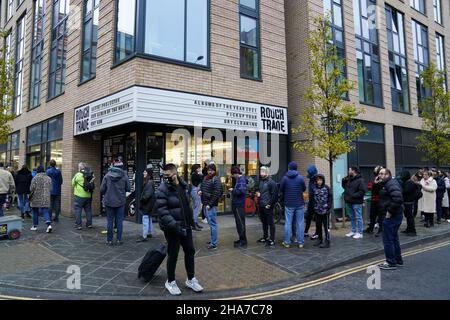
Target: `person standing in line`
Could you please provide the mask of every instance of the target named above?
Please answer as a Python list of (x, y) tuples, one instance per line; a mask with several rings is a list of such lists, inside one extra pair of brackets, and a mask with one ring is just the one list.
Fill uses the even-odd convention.
[(5, 170), (4, 165), (4, 163), (0, 163), (0, 217), (4, 216), (3, 208), (5, 203), (6, 203), (8, 194), (14, 192), (15, 190), (15, 184), (13, 175), (7, 170)]
[(228, 190), (231, 192), (232, 200), (232, 211), (234, 215), (235, 219), (236, 227), (239, 238), (238, 240), (234, 241), (234, 247), (246, 247), (247, 245), (246, 229), (245, 214), (245, 202), (247, 194), (247, 179), (241, 172), (240, 167), (234, 167), (231, 169), (231, 173), (236, 182), (235, 187)]
[[(420, 213), (420, 218), (421, 218), (420, 222), (425, 222), (425, 216), (423, 211), (421, 207), (422, 203), (421, 201), (417, 201), (417, 202), (415, 205), (416, 208), (414, 212), (414, 217), (417, 217), (417, 214)], [(423, 175), (425, 171), (428, 171), (424, 168), (420, 169), (419, 170), (415, 175), (416, 176), (414, 180), (416, 183), (420, 184), (420, 188), (421, 186), (421, 180), (423, 179)]]
[(444, 197), (444, 195), (446, 192), (445, 181), (441, 171), (434, 168), (435, 169), (432, 169), (433, 174), (433, 178), (435, 179), (437, 185), (436, 196), (436, 206), (437, 220), (437, 224), (441, 224), (442, 222), (442, 211), (443, 213), (442, 205)]
[[(85, 175), (88, 169), (85, 163), (81, 162), (78, 165), (78, 172), (74, 176), (72, 180), (72, 186), (74, 190), (74, 210), (76, 223), (74, 227), (78, 230), (82, 230), (82, 212), (84, 208), (86, 216), (86, 228), (92, 228), (92, 192), (87, 188), (85, 179)], [(89, 183), (93, 183), (94, 176)]]
[(422, 190), (421, 180), (422, 178), (419, 179), (418, 171), (416, 174), (412, 175), (411, 179), (415, 184), (418, 191), (417, 197), (416, 198), (414, 202), (413, 213), (413, 218), (415, 219), (417, 216), (418, 212), (421, 212), (421, 209), (419, 208), (420, 200), (421, 199), (423, 195)]
[(30, 191), (31, 182), (33, 178), (31, 172), (28, 168), (27, 165), (23, 165), (21, 169), (18, 172), (16, 176), (16, 181), (15, 181), (18, 198), (18, 204), (22, 219), (24, 219), (26, 214), (26, 218), (31, 218), (30, 212), (31, 212), (28, 199)]
[(445, 193), (444, 191), (444, 196), (442, 204), (443, 210), (443, 218), (444, 222), (450, 222), (450, 184), (449, 173), (447, 172), (445, 173), (444, 174), (444, 180), (446, 188)]
[(61, 187), (63, 183), (63, 178), (60, 170), (56, 169), (56, 161), (52, 159), (50, 162), (50, 167), (47, 171), (46, 174), (51, 178), (52, 182), (51, 199), (51, 203), (49, 215), (51, 220), (53, 216), (53, 211), (55, 211), (55, 216), (53, 219), (54, 222), (59, 222), (59, 217), (61, 209)]
[(371, 192), (370, 218), (370, 222), (368, 228), (363, 232), (365, 233), (372, 234), (378, 219), (379, 213), (379, 196), (380, 184), (381, 180), (379, 178), (379, 171), (384, 168), (380, 165), (375, 168), (373, 172), (374, 176), (374, 180), (368, 183), (368, 188)]
[(203, 292), (203, 288), (199, 283), (195, 276), (195, 249), (192, 234), (192, 229), (195, 223), (192, 214), (192, 210), (189, 204), (188, 195), (188, 185), (178, 176), (175, 164), (167, 164), (164, 168), (164, 178), (157, 192), (156, 207), (155, 209), (159, 216), (160, 228), (164, 233), (167, 243), (167, 280), (165, 283), (165, 287), (171, 295), (181, 295), (181, 291), (176, 282), (175, 273), (180, 246), (182, 247), (185, 255), (184, 259), (187, 278), (185, 285), (197, 293)]
[(347, 237), (351, 237), (354, 239), (363, 239), (363, 225), (362, 208), (364, 200), (364, 196), (367, 191), (367, 185), (361, 175), (357, 167), (350, 167), (348, 176), (342, 180), (342, 186), (344, 190), (344, 200), (348, 206), (351, 222), (352, 231), (345, 236)]
[(107, 215), (107, 245), (113, 245), (113, 225), (115, 220), (117, 224), (117, 239), (116, 244), (121, 245), (122, 243), (123, 223), (125, 211), (126, 197), (126, 192), (130, 192), (131, 188), (129, 178), (127, 174), (123, 169), (123, 162), (120, 156), (114, 162), (112, 167), (111, 167), (103, 179), (101, 186), (100, 191), (103, 196), (103, 202)]
[(200, 189), (203, 178), (203, 176), (201, 173), (201, 166), (198, 164), (194, 164), (191, 168), (191, 183), (190, 194), (192, 199), (193, 207), (193, 216), (195, 224), (193, 231), (201, 231), (203, 227), (198, 223), (199, 215), (202, 208), (201, 198), (199, 194)]
[(381, 189), (379, 194), (380, 198), (380, 206), (387, 212), (386, 217), (383, 222), (384, 226), (383, 237), (384, 248), (386, 259), (384, 263), (379, 265), (379, 268), (383, 270), (395, 270), (399, 266), (403, 266), (403, 260), (402, 258), (398, 232), (402, 222), (403, 216), (403, 202), (402, 189), (398, 181), (392, 177), (392, 172), (388, 169), (382, 169), (380, 172), (383, 180), (381, 184)]
[(319, 173), (315, 165), (310, 165), (307, 169), (307, 178), (309, 179), (308, 186), (308, 202), (307, 209), (305, 213), (305, 229), (304, 233), (305, 237), (309, 237), (312, 239), (317, 239), (318, 237), (317, 228), (318, 224), (316, 220), (316, 231), (313, 235), (309, 236), (309, 230), (315, 213), (314, 208), (315, 204), (314, 201), (315, 176)]
[[(303, 176), (300, 175), (297, 170), (298, 167), (296, 162), (291, 162), (288, 166), (288, 171), (281, 181), (280, 191), (281, 191), (284, 197), (285, 211), (285, 217), (284, 240), (281, 245), (286, 248), (290, 248), (291, 243), (292, 223), (296, 224), (298, 246), (300, 249), (304, 248), (304, 206), (305, 206), (303, 194), (306, 190), (306, 185)], [(293, 221), (294, 214), (296, 219)]]
[[(270, 175), (270, 171), (268, 167), (262, 166), (260, 169), (260, 175), (261, 179), (259, 183), (258, 192), (257, 190), (256, 194), (259, 200), (259, 215), (262, 222), (263, 228), (263, 237), (257, 241), (260, 243), (264, 243), (268, 246), (274, 247), (275, 243), (275, 236), (274, 211), (274, 207), (278, 199), (278, 190), (277, 185)], [(269, 235), (269, 227), (270, 229), (270, 238)]]
[(39, 215), (42, 214), (44, 219), (47, 226), (46, 232), (51, 234), (52, 230), (51, 220), (49, 214), (49, 208), (51, 201), (51, 193), (52, 183), (51, 178), (46, 175), (43, 165), (37, 168), (37, 173), (31, 182), (29, 199), (33, 214), (33, 225), (30, 230), (32, 231), (36, 231), (39, 223)]
[(413, 209), (415, 200), (418, 199), (419, 193), (419, 188), (417, 184), (411, 179), (411, 173), (407, 169), (399, 173), (399, 181), (402, 188), (402, 192), (404, 203), (404, 214), (407, 221), (407, 225), (406, 229), (402, 232), (409, 236), (417, 236), (416, 232), (415, 223), (413, 215)]
[(211, 235), (211, 239), (208, 245), (207, 249), (212, 250), (216, 250), (218, 244), (217, 211), (217, 207), (220, 199), (223, 193), (222, 185), (218, 176), (217, 175), (217, 169), (215, 164), (209, 164), (208, 167), (207, 174), (204, 179), (200, 186), (199, 194), (201, 198), (210, 229)]
[(136, 242), (145, 242), (148, 238), (152, 238), (153, 227), (153, 223), (151, 214), (155, 204), (156, 198), (155, 194), (155, 190), (153, 176), (153, 170), (149, 168), (144, 170), (143, 177), (144, 177), (143, 190), (140, 197), (139, 209), (142, 215), (143, 233), (142, 238)]
[[(329, 248), (330, 246), (329, 219), (330, 215), (330, 211), (334, 209), (333, 206), (333, 198), (331, 190), (329, 186), (325, 184), (325, 176), (321, 174), (317, 174), (315, 177), (314, 198), (314, 212), (316, 216), (317, 222), (317, 228), (316, 232), (318, 235), (318, 241), (313, 245), (322, 248)], [(325, 241), (322, 232), (322, 226), (324, 230)]]
[(433, 178), (431, 171), (426, 171), (423, 173), (423, 177), (421, 181), (423, 197), (420, 200), (420, 207), (424, 214), (425, 218), (425, 228), (434, 227), (434, 215), (436, 212), (436, 191), (438, 187), (436, 182)]

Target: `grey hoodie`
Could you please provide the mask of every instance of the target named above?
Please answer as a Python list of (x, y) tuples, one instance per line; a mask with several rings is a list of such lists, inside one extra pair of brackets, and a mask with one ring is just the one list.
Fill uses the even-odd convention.
[(130, 184), (128, 176), (125, 171), (121, 169), (116, 167), (111, 167), (106, 175), (103, 179), (100, 190), (101, 194), (104, 195), (103, 204), (106, 206), (115, 208), (120, 207), (125, 205), (126, 201), (126, 192), (130, 192)]

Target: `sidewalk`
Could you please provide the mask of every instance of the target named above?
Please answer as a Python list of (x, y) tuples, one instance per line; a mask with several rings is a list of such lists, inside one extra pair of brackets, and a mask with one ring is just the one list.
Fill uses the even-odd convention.
[[(54, 232), (46, 235), (43, 223), (36, 232), (29, 231), (32, 222), (28, 218), (24, 224), (22, 237), (17, 241), (0, 240), (0, 294), (3, 287), (36, 290), (40, 292), (53, 292), (56, 299), (59, 294), (72, 294), (80, 298), (92, 298), (104, 296), (137, 296), (155, 299), (166, 299), (172, 297), (165, 291), (166, 271), (164, 262), (151, 282), (145, 283), (137, 278), (137, 269), (145, 253), (151, 248), (165, 242), (158, 225), (154, 223), (154, 238), (145, 243), (135, 243), (141, 233), (141, 226), (132, 222), (124, 222), (124, 245), (109, 247), (105, 245), (106, 236), (100, 233), (106, 226), (106, 218), (94, 218), (94, 229), (84, 229), (80, 231), (73, 228), (75, 220), (62, 217), (59, 223), (53, 223)], [(247, 218), (248, 249), (233, 249), (233, 242), (237, 237), (233, 216), (220, 216), (218, 220), (219, 230), (219, 249), (210, 253), (206, 248), (206, 243), (209, 239), (209, 227), (205, 224), (203, 231), (194, 233), (196, 251), (196, 275), (205, 289), (205, 293), (201, 295), (194, 295), (182, 286), (186, 278), (183, 259), (184, 255), (181, 249), (177, 269), (177, 281), (183, 292), (181, 299), (205, 298), (225, 296), (229, 293), (250, 293), (282, 285), (292, 284), (316, 273), (378, 255), (383, 253), (382, 239), (367, 234), (361, 241), (344, 237), (349, 228), (332, 231), (332, 245), (330, 249), (320, 249), (313, 246), (314, 241), (305, 238), (306, 245), (303, 250), (296, 248), (285, 249), (280, 245), (283, 234), (283, 225), (277, 225), (277, 245), (273, 248), (269, 248), (256, 242), (262, 235), (262, 229), (258, 217)], [(403, 247), (419, 244), (426, 241), (439, 242), (450, 236), (450, 224), (445, 223), (426, 230), (417, 218), (418, 237), (407, 237), (402, 234), (400, 240)], [(74, 264), (81, 268), (81, 290), (67, 290), (67, 268)]]

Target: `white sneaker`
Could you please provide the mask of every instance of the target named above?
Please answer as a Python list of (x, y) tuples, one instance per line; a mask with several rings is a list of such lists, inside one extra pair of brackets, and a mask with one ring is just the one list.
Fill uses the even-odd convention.
[(450, 219), (448, 219), (447, 222), (450, 223)]
[(37, 227), (36, 226), (32, 226), (30, 229), (30, 231), (36, 231), (37, 229)]
[(169, 284), (168, 279), (165, 284), (166, 289), (168, 290), (171, 295), (181, 295), (181, 291), (177, 285), (175, 280)]
[(363, 237), (363, 235), (359, 233), (356, 233), (353, 237), (353, 239), (362, 239)]
[(203, 291), (203, 287), (199, 284), (198, 280), (195, 277), (190, 280), (186, 280), (186, 287), (187, 287), (193, 290), (193, 291), (198, 293)]
[(52, 227), (53, 226), (49, 225), (46, 230), (46, 233), (51, 233), (52, 231)]
[(353, 232), (351, 232), (345, 235), (347, 237), (352, 237), (356, 234)]
[(374, 227), (376, 229), (380, 228), (379, 227), (379, 224), (377, 222)]
[(202, 222), (202, 223), (207, 224), (208, 224), (208, 223), (207, 219), (203, 219)]

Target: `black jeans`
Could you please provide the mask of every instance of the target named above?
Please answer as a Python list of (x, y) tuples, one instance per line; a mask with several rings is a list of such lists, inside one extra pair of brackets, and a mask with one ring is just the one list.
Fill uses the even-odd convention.
[[(304, 233), (307, 234), (309, 231), (314, 215), (314, 211), (313, 206), (311, 202), (308, 202), (307, 211), (306, 209), (304, 220), (305, 218), (305, 229)], [(317, 229), (317, 220), (316, 222), (316, 231)], [(294, 219), (293, 221), (295, 221)]]
[(268, 239), (269, 229), (270, 227), (270, 240), (275, 241), (275, 227), (273, 215), (273, 208), (269, 209), (267, 209), (264, 207), (260, 207), (259, 210), (259, 215), (263, 225), (263, 229), (264, 239)]
[(61, 211), (61, 195), (51, 195), (51, 203), (49, 211), (50, 219), (51, 221), (53, 217), (53, 210), (55, 213), (55, 219), (58, 219)]
[(418, 201), (417, 199), (414, 203), (413, 217), (416, 218), (418, 213)]
[(439, 198), (436, 197), (436, 207), (437, 221), (441, 221), (442, 217), (442, 211), (443, 213), (442, 207), (443, 209), (442, 205), (443, 197)]
[(316, 214), (316, 234), (320, 237), (318, 238), (321, 242), (323, 240), (322, 229), (322, 225), (323, 227), (325, 236), (325, 240), (329, 242), (330, 240), (330, 235), (328, 230), (329, 228), (329, 214), (326, 214), (322, 215)]
[(377, 221), (379, 211), (378, 202), (376, 202), (372, 201), (370, 207), (370, 221), (369, 225), (368, 230), (373, 231), (376, 223)]
[(243, 244), (247, 244), (246, 232), (245, 219), (245, 212), (244, 207), (240, 207), (232, 205), (232, 211), (234, 215), (236, 224), (237, 231), (239, 236), (239, 241)]
[(409, 233), (416, 233), (415, 224), (413, 213), (413, 208), (414, 204), (412, 203), (406, 203), (404, 204), (405, 210), (404, 214), (407, 221), (407, 225), (406, 232)]
[(185, 266), (187, 274), (188, 279), (191, 280), (195, 275), (195, 264), (194, 260), (195, 254), (195, 250), (192, 235), (192, 230), (188, 229), (186, 238), (175, 233), (169, 232), (164, 232), (168, 245), (167, 246), (167, 271), (168, 281), (171, 282), (175, 281), (175, 273), (176, 267), (180, 246), (181, 245), (183, 249), (185, 256)]

